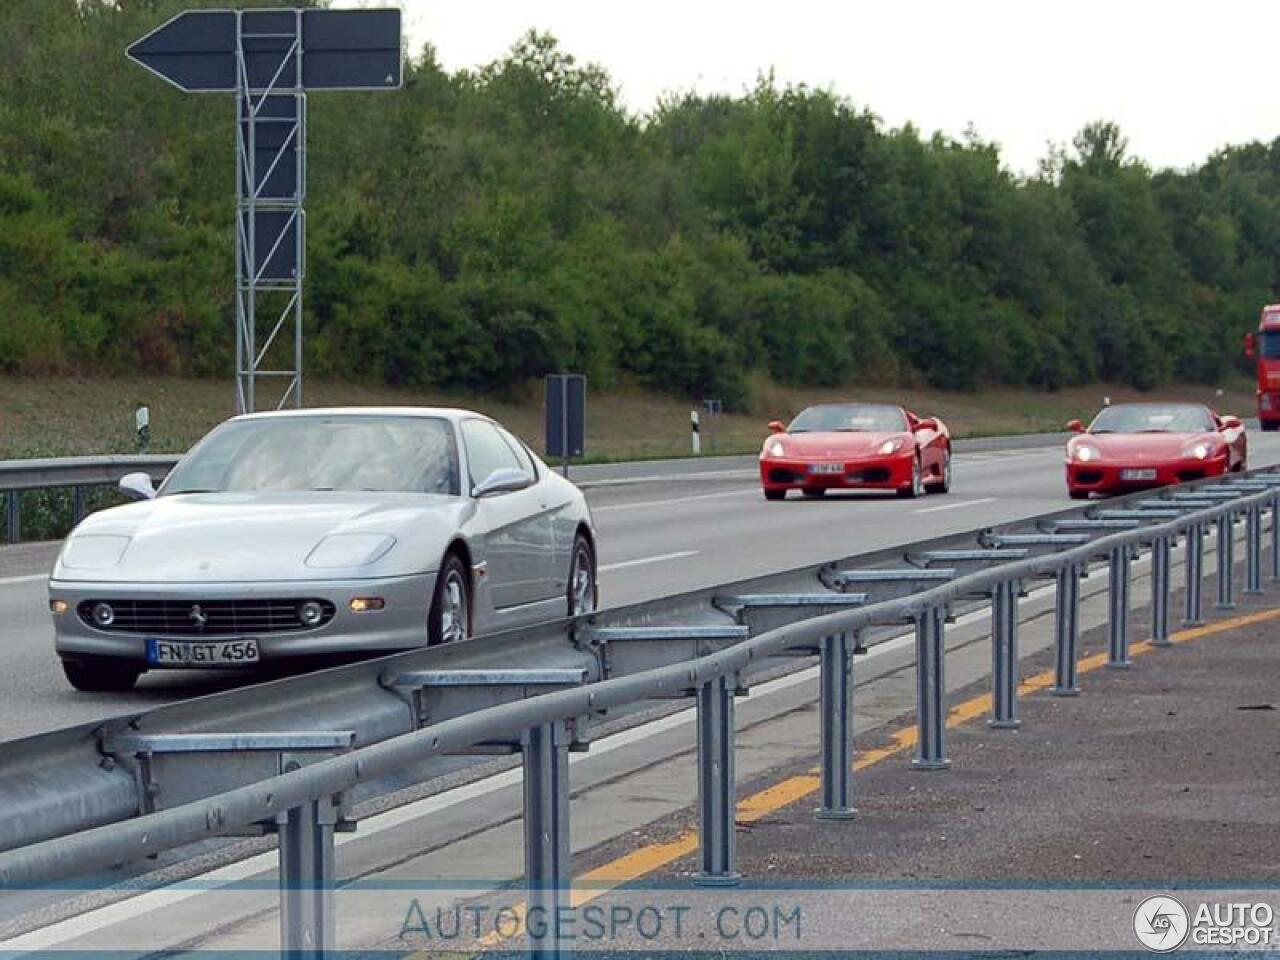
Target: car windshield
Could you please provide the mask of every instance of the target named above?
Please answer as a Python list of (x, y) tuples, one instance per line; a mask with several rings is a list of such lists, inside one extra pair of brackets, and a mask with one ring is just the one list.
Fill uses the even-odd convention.
[(835, 404), (809, 407), (793, 419), (787, 430), (788, 433), (823, 432), (892, 432), (905, 431), (907, 427), (906, 419), (901, 409), (895, 406), (876, 404)]
[(1208, 410), (1204, 407), (1193, 404), (1120, 404), (1103, 409), (1096, 417), (1090, 427), (1089, 433), (1197, 433), (1214, 431), (1216, 427)]
[(1258, 356), (1267, 359), (1280, 359), (1280, 330), (1261, 331), (1256, 338)]
[(203, 492), (302, 491), (393, 491), (458, 495), (460, 487), (457, 450), (452, 426), (442, 418), (399, 416), (314, 416), (276, 417), (231, 421), (214, 430), (174, 469), (160, 491), (162, 495)]

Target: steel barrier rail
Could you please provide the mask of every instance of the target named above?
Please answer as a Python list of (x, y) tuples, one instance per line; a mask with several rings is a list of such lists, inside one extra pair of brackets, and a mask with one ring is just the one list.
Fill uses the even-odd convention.
[[(567, 751), (591, 717), (641, 701), (692, 694), (697, 698), (702, 881), (729, 884), (736, 879), (733, 848), (732, 701), (741, 677), (761, 659), (826, 645), (825, 668), (844, 672), (849, 665), (830, 655), (829, 637), (852, 636), (874, 625), (915, 622), (918, 640), (918, 766), (945, 767), (942, 738), (945, 701), (941, 653), (928, 649), (933, 637), (940, 652), (946, 610), (971, 597), (1007, 596), (1008, 584), (1078, 572), (1096, 558), (1130, 558), (1133, 548), (1149, 543), (1157, 559), (1152, 600), (1154, 633), (1167, 613), (1170, 587), (1167, 562), (1161, 579), (1158, 564), (1176, 538), (1190, 528), (1243, 515), (1250, 527), (1247, 543), (1250, 563), (1260, 565), (1262, 546), (1253, 524), (1263, 508), (1280, 509), (1280, 472), (1254, 476), (1253, 492), (1149, 526), (1113, 532), (1059, 552), (978, 569), (910, 595), (835, 611), (784, 625), (695, 660), (493, 706), (442, 721), (349, 754), (328, 759), (208, 799), (0, 855), (0, 888), (28, 885), (147, 855), (264, 821), (275, 823), (280, 836), (282, 948), (288, 955), (320, 956), (332, 946), (333, 829), (342, 797), (359, 784), (403, 768), (428, 755), (468, 753), (500, 743), (522, 752), (525, 770), (526, 881), (531, 910), (557, 911), (569, 881)], [(1078, 593), (1059, 588), (1057, 642), (1060, 655), (1075, 616)], [(534, 955), (559, 955), (553, 929), (528, 928)], [(847, 778), (850, 755), (842, 749), (823, 749), (824, 782), (835, 764)], [(1003, 603), (996, 605), (996, 622), (1009, 614)], [(827, 675), (822, 690), (842, 687)], [(299, 886), (319, 894), (299, 899)], [(834, 709), (830, 695), (823, 697), (824, 710)], [(304, 846), (313, 856), (298, 855)]]
[(90, 487), (116, 484), (127, 473), (147, 472), (155, 479), (163, 478), (180, 459), (180, 455), (162, 454), (142, 454), (11, 460), (0, 460), (0, 493), (4, 494), (5, 513), (4, 542), (15, 544), (21, 540), (21, 493), (27, 490), (73, 488), (73, 519), (77, 524), (85, 514), (85, 490)]

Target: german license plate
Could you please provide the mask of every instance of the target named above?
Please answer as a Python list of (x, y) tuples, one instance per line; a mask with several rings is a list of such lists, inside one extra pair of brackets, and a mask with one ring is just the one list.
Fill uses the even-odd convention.
[(184, 642), (147, 638), (147, 663), (160, 666), (216, 667), (245, 665), (260, 662), (258, 641), (253, 637), (221, 642)]
[(813, 463), (808, 466), (808, 472), (811, 474), (840, 474), (844, 472), (844, 465), (841, 463)]
[(1133, 468), (1129, 469), (1123, 469), (1121, 473), (1122, 480), (1140, 481), (1143, 480), (1154, 480), (1156, 476), (1156, 470), (1153, 468)]

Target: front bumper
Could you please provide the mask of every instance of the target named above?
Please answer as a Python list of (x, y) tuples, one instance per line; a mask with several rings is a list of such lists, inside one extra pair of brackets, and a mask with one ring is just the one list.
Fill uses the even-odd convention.
[[(861, 459), (840, 459), (832, 458), (810, 459), (788, 458), (769, 458), (760, 460), (760, 473), (762, 485), (766, 490), (819, 489), (881, 489), (892, 490), (905, 489), (911, 486), (914, 455), (909, 453)], [(810, 466), (835, 464), (840, 468), (837, 473), (810, 473)]]
[[(275, 597), (314, 597), (328, 599), (336, 608), (333, 618), (320, 628), (282, 632), (264, 632), (255, 635), (262, 660), (389, 651), (425, 646), (427, 618), (436, 579), (435, 571), (403, 577), (350, 581), (288, 581), (259, 583), (171, 584), (90, 582), (50, 580), (49, 598), (67, 601), (68, 612), (53, 615), (56, 652), (66, 660), (81, 655), (115, 657), (146, 663), (146, 639), (162, 639), (180, 643), (233, 641), (247, 637), (145, 634), (101, 630), (82, 621), (76, 609), (85, 600), (188, 600), (192, 602)], [(353, 613), (348, 605), (354, 597), (382, 597), (386, 604), (382, 610)]]
[[(1186, 458), (1160, 463), (1130, 463), (1126, 464), (1070, 461), (1066, 465), (1066, 483), (1071, 492), (1114, 493), (1154, 488), (1225, 474), (1228, 459), (1221, 457), (1204, 460)], [(1126, 478), (1123, 473), (1128, 470), (1141, 470), (1154, 471), (1154, 476), (1146, 479)]]

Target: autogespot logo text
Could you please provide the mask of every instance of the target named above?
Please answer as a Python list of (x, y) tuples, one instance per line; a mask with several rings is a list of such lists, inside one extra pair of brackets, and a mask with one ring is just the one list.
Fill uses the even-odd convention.
[(1154, 952), (1164, 953), (1177, 949), (1186, 940), (1190, 925), (1188, 912), (1181, 902), (1172, 896), (1156, 895), (1145, 900), (1138, 906), (1133, 919), (1134, 932), (1143, 946)]

